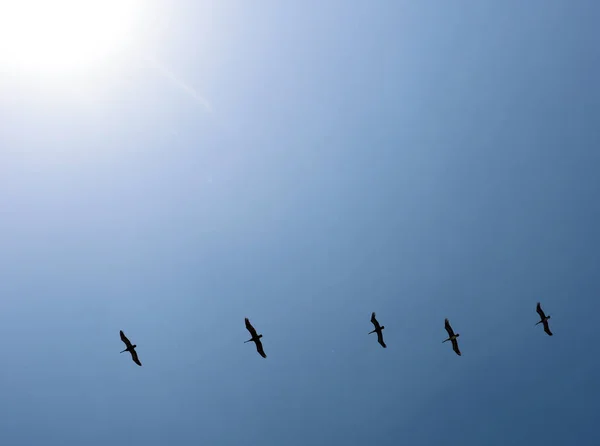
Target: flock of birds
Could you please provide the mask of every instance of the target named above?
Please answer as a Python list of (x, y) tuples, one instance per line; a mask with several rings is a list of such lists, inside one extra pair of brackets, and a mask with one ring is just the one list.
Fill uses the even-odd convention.
[[(245, 318), (245, 325), (252, 337), (243, 343), (253, 342), (255, 343), (257, 351), (263, 358), (267, 358), (261, 340), (263, 334), (258, 334), (255, 328), (253, 327), (248, 318)], [(445, 328), (448, 334), (448, 338), (443, 341), (443, 343), (450, 341), (454, 351), (459, 357), (461, 354), (458, 344), (459, 333), (455, 333), (447, 317), (445, 320)], [(127, 348), (120, 352), (130, 352), (132, 359), (137, 365), (142, 366), (135, 349), (137, 345), (131, 343), (122, 330), (120, 330), (120, 337)], [(375, 328), (367, 334), (377, 333), (378, 342), (383, 348), (387, 347), (383, 338), (383, 330), (385, 326), (379, 324), (374, 311), (371, 316), (371, 321)], [(550, 329), (548, 321), (552, 316), (546, 315), (538, 301), (536, 309), (540, 319), (535, 325), (543, 324), (544, 330), (547, 335), (552, 336), (553, 334)]]

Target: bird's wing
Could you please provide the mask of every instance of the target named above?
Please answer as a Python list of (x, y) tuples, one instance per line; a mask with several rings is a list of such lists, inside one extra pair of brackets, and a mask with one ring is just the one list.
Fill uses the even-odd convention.
[(122, 330), (120, 330), (120, 337), (121, 339), (125, 344), (127, 348), (130, 348), (132, 345), (128, 338), (125, 336)]
[(453, 349), (456, 354), (460, 356), (461, 356), (461, 353), (459, 349), (457, 340), (455, 339), (453, 339), (452, 342)]
[(138, 357), (137, 353), (134, 348), (133, 350), (130, 351), (133, 361), (140, 366), (142, 366), (142, 365)]
[(553, 334), (550, 329), (549, 326), (549, 324), (547, 320), (544, 320), (543, 324), (544, 328), (544, 331), (550, 336), (554, 335)]
[(383, 336), (382, 331), (380, 331), (377, 333), (378, 337), (378, 341), (382, 347), (386, 348), (386, 345), (383, 339)]
[(544, 312), (541, 307), (541, 305), (538, 301), (536, 308), (536, 310), (539, 315), (543, 320), (546, 316)]
[(450, 337), (454, 336), (454, 332), (450, 324), (448, 319), (446, 317), (445, 322), (445, 328), (449, 335), (449, 337)]
[(254, 328), (251, 324), (248, 318), (245, 318), (245, 325), (247, 329), (254, 338), (257, 334), (256, 330)]
[(255, 342), (258, 353), (264, 358), (266, 358), (267, 357), (264, 351), (262, 343), (258, 338)]
[(371, 317), (371, 321), (377, 330), (378, 329), (380, 328), (380, 325), (376, 318), (375, 312), (373, 312)]

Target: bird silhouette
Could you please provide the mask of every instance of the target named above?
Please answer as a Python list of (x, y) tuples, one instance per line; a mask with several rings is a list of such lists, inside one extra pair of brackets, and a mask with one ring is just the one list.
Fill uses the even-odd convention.
[(544, 330), (550, 337), (554, 334), (550, 331), (548, 320), (552, 317), (549, 315), (547, 317), (541, 307), (541, 305), (538, 301), (536, 308), (536, 310), (539, 315), (541, 320), (535, 324), (537, 325), (541, 323), (543, 324)]
[(261, 334), (257, 334), (257, 332), (250, 322), (248, 318), (245, 318), (245, 325), (247, 329), (250, 333), (252, 337), (248, 340), (243, 343), (245, 343), (253, 341), (256, 345), (257, 351), (263, 358), (267, 357), (264, 351), (260, 338), (264, 336)]
[(375, 328), (373, 331), (369, 332), (369, 334), (375, 333), (376, 331), (379, 344), (384, 348), (386, 348), (386, 345), (383, 339), (383, 335), (382, 332), (385, 327), (386, 326), (380, 326), (379, 322), (377, 321), (375, 312), (373, 312), (371, 317), (371, 321), (373, 324)]
[(445, 322), (445, 328), (448, 333), (449, 337), (445, 340), (443, 342), (451, 341), (453, 348), (454, 352), (461, 357), (461, 353), (459, 349), (457, 339), (457, 338), (461, 335), (457, 333), (455, 334), (450, 324), (448, 319), (446, 317)]
[(138, 345), (133, 345), (125, 335), (121, 329), (120, 332), (120, 337), (121, 339), (125, 344), (127, 348), (119, 353), (127, 352), (126, 351), (130, 352), (133, 361), (140, 366), (142, 366), (142, 365), (135, 350), (135, 349)]

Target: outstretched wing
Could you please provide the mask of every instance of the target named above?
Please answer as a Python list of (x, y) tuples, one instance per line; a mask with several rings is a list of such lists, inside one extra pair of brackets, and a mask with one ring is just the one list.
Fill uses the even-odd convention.
[(120, 330), (120, 337), (121, 339), (125, 344), (128, 349), (131, 348), (132, 345), (128, 338), (125, 336), (122, 330)]
[(380, 329), (380, 325), (376, 318), (376, 316), (375, 312), (373, 312), (371, 317), (371, 321), (373, 325), (374, 325), (376, 330), (378, 330)]
[(544, 330), (549, 336), (552, 336), (553, 334), (550, 330), (548, 320), (544, 320), (543, 324)]
[(135, 349), (134, 349), (130, 351), (132, 358), (133, 361), (140, 366), (142, 366), (142, 365), (138, 357), (137, 353)]
[(383, 339), (383, 335), (381, 330), (377, 332), (378, 337), (378, 341), (380, 345), (384, 348), (386, 348), (386, 345)]
[(266, 358), (267, 357), (264, 351), (262, 343), (259, 338), (254, 341), (255, 342), (258, 353), (264, 358)]
[(449, 337), (450, 337), (454, 336), (454, 332), (450, 324), (448, 319), (446, 317), (445, 322), (445, 328), (448, 333)]
[(245, 318), (245, 325), (248, 331), (249, 331), (253, 338), (257, 335), (257, 333), (253, 326), (251, 324), (248, 318)]
[(545, 314), (541, 307), (541, 305), (538, 301), (536, 308), (536, 310), (542, 320), (545, 319), (546, 315)]
[(452, 342), (453, 349), (456, 354), (460, 356), (461, 356), (461, 352), (460, 352), (458, 344), (457, 339), (454, 339), (450, 342)]

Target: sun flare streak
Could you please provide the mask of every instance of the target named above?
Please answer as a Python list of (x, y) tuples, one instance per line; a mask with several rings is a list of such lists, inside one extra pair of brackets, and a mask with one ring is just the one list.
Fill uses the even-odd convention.
[(179, 88), (204, 107), (207, 112), (212, 113), (213, 109), (211, 103), (193, 87), (185, 82), (164, 66), (157, 61), (154, 57), (146, 56), (145, 59), (148, 63), (162, 75)]

